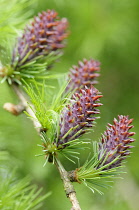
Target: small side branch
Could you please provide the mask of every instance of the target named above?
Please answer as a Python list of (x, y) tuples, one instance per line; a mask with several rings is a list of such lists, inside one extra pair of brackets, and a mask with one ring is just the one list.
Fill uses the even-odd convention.
[(72, 205), (72, 206), (71, 210), (81, 210), (81, 207), (80, 209), (79, 203), (76, 196), (76, 193), (72, 184), (70, 181), (68, 174), (68, 173), (64, 168), (60, 161), (56, 158), (55, 159), (55, 164), (60, 174), (61, 178), (63, 182), (64, 188), (66, 195), (69, 199)]
[(28, 105), (26, 97), (24, 93), (20, 87), (18, 85), (14, 84), (13, 83), (10, 87), (12, 88), (18, 97), (20, 101), (20, 103), (16, 105), (11, 103), (5, 103), (3, 107), (4, 109), (8, 111), (14, 115), (18, 116), (19, 115), (24, 111), (26, 111), (31, 117), (32, 123), (33, 121), (34, 126), (38, 133), (40, 133), (40, 130), (42, 126), (41, 125), (36, 118), (36, 117), (33, 111)]

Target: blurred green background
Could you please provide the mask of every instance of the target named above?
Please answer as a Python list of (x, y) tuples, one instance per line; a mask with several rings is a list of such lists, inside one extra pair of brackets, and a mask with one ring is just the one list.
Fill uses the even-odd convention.
[[(88, 189), (81, 185), (75, 183), (75, 188), (77, 191), (77, 196), (83, 210), (138, 210), (139, 206), (138, 202), (139, 200), (139, 134), (138, 130), (139, 124), (139, 37), (139, 29), (138, 25), (139, 19), (139, 1), (137, 0), (78, 0), (74, 1), (70, 0), (36, 0), (32, 8), (32, 16), (43, 10), (50, 9), (54, 9), (58, 12), (60, 17), (66, 17), (69, 21), (70, 35), (68, 39), (68, 43), (63, 55), (59, 62), (54, 66), (53, 71), (60, 72), (67, 72), (71, 66), (84, 58), (93, 58), (101, 61), (101, 75), (97, 88), (105, 95), (101, 101), (103, 105), (101, 108), (101, 118), (97, 121), (97, 125), (92, 136), (92, 140), (98, 140), (105, 129), (108, 122), (112, 123), (113, 118), (120, 114), (128, 115), (134, 119), (134, 127), (133, 131), (137, 133), (135, 137), (137, 139), (132, 150), (131, 156), (127, 161), (125, 171), (129, 173), (122, 175), (125, 179), (116, 180), (112, 188), (104, 190), (104, 195), (94, 194)], [(52, 195), (44, 201), (43, 210), (61, 210), (70, 209), (70, 204), (64, 193), (62, 183), (57, 171), (54, 166), (49, 164), (43, 167), (44, 157), (35, 157), (35, 155), (41, 153), (41, 149), (36, 145), (40, 143), (40, 139), (37, 135), (30, 120), (26, 116), (22, 115), (18, 117), (12, 116), (8, 112), (4, 111), (2, 107), (5, 102), (11, 102), (15, 103), (19, 102), (6, 83), (0, 86), (0, 148), (8, 150), (13, 159), (11, 168), (16, 165), (19, 178), (21, 178), (29, 174), (38, 186), (43, 186), (45, 193), (52, 190)], [(71, 169), (75, 167), (68, 161), (62, 158), (62, 162), (66, 168)], [(85, 155), (87, 156), (88, 151), (81, 156), (81, 162), (85, 161)]]

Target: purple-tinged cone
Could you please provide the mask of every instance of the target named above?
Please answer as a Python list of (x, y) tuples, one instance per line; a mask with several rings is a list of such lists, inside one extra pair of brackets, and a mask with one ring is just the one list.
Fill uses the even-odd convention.
[(15, 63), (17, 68), (36, 58), (39, 56), (43, 55), (45, 56), (52, 52), (56, 52), (60, 49), (65, 47), (65, 44), (63, 43), (64, 39), (68, 36), (68, 33), (66, 32), (68, 24), (66, 17), (60, 20), (57, 14), (54, 10), (48, 10), (47, 12), (43, 11), (43, 12), (38, 14), (31, 23), (30, 25), (27, 25), (21, 38), (18, 39), (18, 42), (16, 47), (13, 53), (12, 64), (14, 68)]
[(101, 113), (100, 112), (97, 108), (103, 104), (99, 103), (99, 98), (103, 97), (100, 95), (97, 89), (92, 86), (89, 88), (85, 87), (84, 89), (81, 89), (79, 93), (75, 93), (72, 97), (71, 104), (64, 108), (61, 115), (60, 129), (60, 133), (58, 141), (58, 145), (61, 144), (68, 142), (77, 138), (86, 132), (89, 128), (93, 126), (93, 122), (98, 118), (94, 115)]
[(69, 72), (68, 78), (70, 81), (67, 87), (66, 92), (70, 90), (78, 90), (84, 86), (90, 87), (90, 86), (98, 83), (96, 79), (99, 77), (99, 73), (98, 72), (100, 69), (100, 64), (99, 62), (92, 59), (88, 60), (84, 59), (83, 62), (81, 61), (78, 62), (78, 66), (73, 66), (70, 70), (70, 74)]
[[(106, 131), (102, 137), (101, 142), (99, 145), (99, 156), (100, 162), (98, 166), (99, 169), (103, 164), (103, 166), (112, 162), (113, 160), (114, 162), (104, 169), (105, 170), (116, 167), (120, 166), (123, 160), (130, 154), (130, 150), (128, 150), (134, 146), (130, 146), (130, 143), (134, 142), (134, 139), (130, 137), (132, 136), (136, 133), (132, 132), (129, 132), (129, 130), (133, 127), (135, 126), (129, 124), (131, 124), (133, 120), (134, 119), (128, 119), (128, 116), (124, 116), (120, 115), (119, 117), (118, 115), (119, 121), (115, 119), (114, 120), (114, 125), (108, 124), (107, 130)], [(119, 158), (115, 161), (114, 161), (115, 158)], [(107, 159), (104, 161), (105, 157)]]

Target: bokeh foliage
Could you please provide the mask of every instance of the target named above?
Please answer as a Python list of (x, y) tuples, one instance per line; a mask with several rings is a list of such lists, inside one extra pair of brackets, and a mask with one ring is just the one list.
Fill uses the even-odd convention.
[[(139, 0), (133, 0), (114, 1), (108, 0), (78, 0), (74, 1), (66, 0), (35, 0), (30, 7), (23, 8), (32, 17), (40, 11), (48, 9), (54, 9), (58, 12), (60, 17), (67, 17), (69, 21), (71, 33), (68, 40), (68, 44), (64, 54), (59, 63), (55, 64), (53, 71), (59, 73), (68, 71), (69, 68), (79, 60), (83, 58), (93, 58), (98, 60), (102, 63), (101, 68), (101, 77), (97, 88), (105, 95), (101, 101), (104, 105), (101, 108), (101, 119), (97, 121), (97, 125), (93, 134), (92, 139), (97, 140), (103, 132), (107, 123), (119, 114), (129, 115), (134, 121), (136, 136), (137, 141), (133, 144), (137, 146), (132, 150), (133, 152), (127, 162), (125, 171), (129, 172), (124, 175), (125, 179), (120, 181), (116, 180), (113, 188), (106, 191), (103, 196), (94, 194), (83, 186), (78, 184), (74, 185), (77, 190), (77, 195), (83, 209), (108, 210), (114, 209), (125, 210), (133, 210), (138, 208), (139, 184), (139, 159), (138, 124), (139, 113), (138, 109), (139, 99), (138, 87), (139, 81), (138, 63), (139, 49), (139, 31), (138, 27), (139, 15)], [(15, 96), (7, 85), (3, 83), (0, 90), (0, 145), (3, 150), (7, 150), (17, 162), (16, 163), (19, 176), (24, 177), (29, 174), (31, 175), (37, 184), (43, 186), (46, 192), (52, 190), (52, 195), (47, 199), (43, 209), (53, 210), (54, 209), (61, 210), (69, 209), (70, 205), (66, 199), (61, 181), (55, 168), (49, 164), (43, 168), (44, 161), (43, 157), (35, 157), (35, 155), (40, 153), (40, 148), (36, 146), (41, 142), (30, 121), (23, 115), (18, 117), (12, 116), (1, 108), (5, 102), (18, 102)], [(72, 164), (63, 158), (61, 162), (72, 171)], [(85, 162), (83, 158), (89, 151), (81, 155), (81, 162)], [(52, 85), (58, 86), (57, 80), (52, 80)], [(18, 28), (22, 29), (22, 23)], [(4, 49), (2, 48), (1, 57)]]

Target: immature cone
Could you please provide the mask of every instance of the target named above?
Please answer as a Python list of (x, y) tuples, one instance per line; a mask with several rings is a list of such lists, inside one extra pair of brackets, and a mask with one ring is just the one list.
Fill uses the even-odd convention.
[(39, 56), (42, 55), (46, 56), (52, 52), (56, 52), (60, 49), (65, 47), (65, 45), (62, 41), (67, 37), (68, 33), (66, 31), (68, 23), (66, 18), (60, 19), (59, 18), (54, 10), (48, 10), (47, 12), (43, 11), (43, 12), (38, 14), (31, 23), (30, 25), (27, 25), (21, 38), (18, 39), (17, 47), (16, 48), (13, 53), (12, 65), (14, 66), (16, 62), (16, 67), (19, 67), (24, 64), (25, 64), (30, 61)]
[[(130, 143), (134, 142), (134, 139), (130, 137), (132, 136), (136, 133), (132, 132), (129, 132), (129, 130), (133, 127), (135, 126), (129, 124), (131, 124), (133, 120), (134, 119), (128, 119), (128, 116), (124, 116), (120, 115), (119, 117), (118, 115), (119, 121), (115, 119), (114, 120), (114, 125), (108, 124), (107, 130), (106, 131), (102, 137), (101, 142), (99, 145), (99, 156), (100, 162), (98, 168), (101, 166), (102, 166), (102, 161), (104, 166), (105, 165), (111, 162), (116, 158), (118, 157), (119, 158), (107, 167), (104, 170), (120, 166), (123, 160), (130, 154), (130, 150), (128, 150), (134, 146), (130, 146)], [(104, 161), (105, 157), (107, 159)]]
[(66, 91), (71, 90), (78, 90), (84, 86), (90, 87), (90, 86), (95, 84), (99, 82), (97, 82), (97, 77), (99, 77), (99, 73), (98, 72), (100, 69), (100, 64), (99, 62), (92, 59), (88, 60), (84, 59), (83, 62), (81, 61), (78, 62), (78, 66), (73, 66), (70, 70), (70, 74), (69, 72), (68, 78), (70, 81), (67, 87)]
[(95, 115), (100, 113), (98, 109), (96, 108), (102, 105), (103, 104), (99, 103), (99, 98), (103, 97), (101, 96), (103, 95), (99, 95), (99, 93), (97, 89), (92, 86), (89, 88), (85, 87), (84, 89), (81, 89), (79, 93), (75, 93), (72, 98), (71, 103), (65, 108), (64, 109), (61, 115), (60, 129), (60, 133), (59, 137), (58, 144), (62, 144), (68, 142), (69, 142), (74, 139), (75, 139), (80, 136), (84, 133), (91, 127), (93, 126), (94, 122), (97, 118)]

